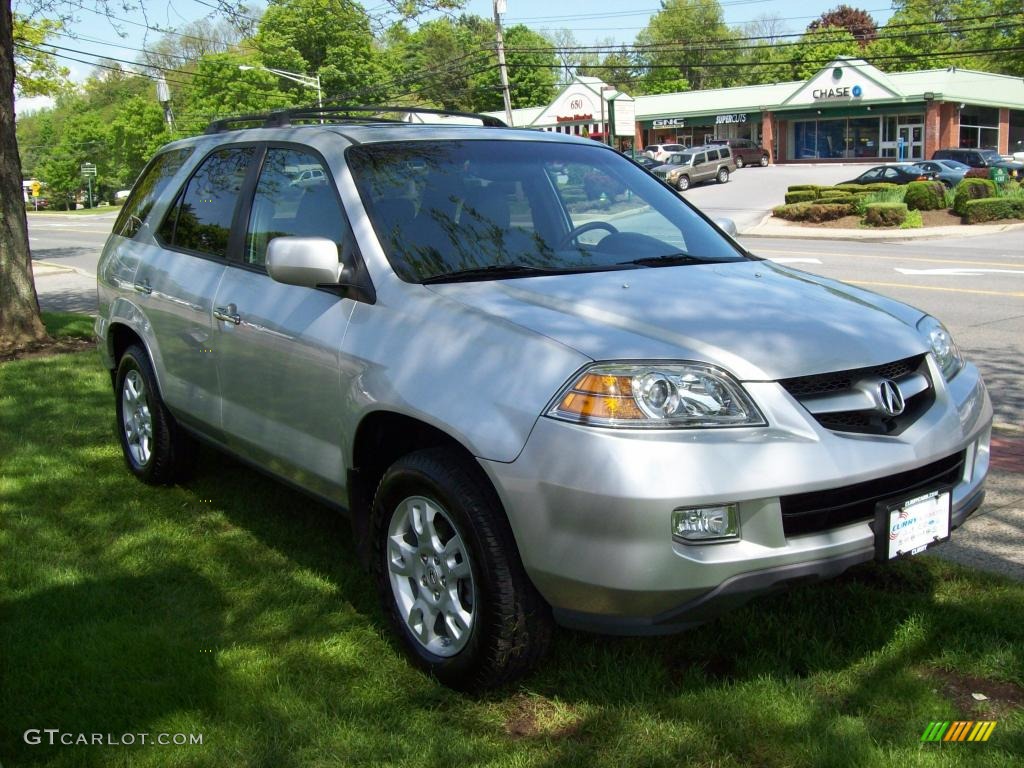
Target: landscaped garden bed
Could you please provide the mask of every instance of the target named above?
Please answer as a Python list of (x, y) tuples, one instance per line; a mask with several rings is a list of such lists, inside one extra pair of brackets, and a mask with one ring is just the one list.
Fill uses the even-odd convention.
[(884, 183), (865, 185), (842, 184), (834, 186), (798, 185), (790, 186), (785, 197), (786, 203), (773, 209), (773, 216), (804, 226), (834, 228), (911, 229), (926, 227), (969, 225), (984, 223), (1011, 223), (1024, 221), (1024, 187), (1012, 181), (1000, 185), (988, 179), (967, 178), (953, 189), (948, 189), (939, 181), (920, 181), (902, 185)]

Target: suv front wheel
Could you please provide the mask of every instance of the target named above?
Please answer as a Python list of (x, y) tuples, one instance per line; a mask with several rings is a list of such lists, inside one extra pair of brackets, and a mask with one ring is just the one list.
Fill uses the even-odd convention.
[(685, 191), (689, 188), (690, 184), (690, 177), (684, 174), (677, 179), (676, 186), (679, 191)]
[(463, 691), (478, 691), (506, 684), (526, 674), (546, 650), (551, 634), (550, 610), (525, 574), (511, 531), (495, 493), (459, 453), (442, 447), (415, 452), (398, 460), (386, 472), (374, 497), (371, 522), (373, 549), (371, 563), (377, 588), (393, 628), (409, 657), (445, 685)]

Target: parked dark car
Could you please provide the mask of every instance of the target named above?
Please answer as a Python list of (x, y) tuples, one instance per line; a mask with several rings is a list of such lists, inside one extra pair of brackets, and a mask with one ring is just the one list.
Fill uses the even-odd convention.
[(650, 170), (663, 164), (662, 162), (645, 155), (639, 154), (635, 156), (626, 155), (628, 157), (643, 168)]
[(758, 165), (764, 167), (769, 165), (769, 154), (762, 146), (748, 139), (736, 138), (711, 140), (708, 145), (728, 146), (732, 151), (737, 169), (749, 165)]
[(931, 161), (923, 161), (915, 164), (927, 171), (935, 172), (938, 180), (942, 181), (947, 188), (951, 188), (960, 182), (970, 169), (970, 166), (956, 160), (935, 160)]
[(883, 183), (904, 184), (914, 181), (936, 179), (936, 172), (928, 171), (918, 165), (912, 164), (895, 164), (874, 167), (866, 171), (858, 177), (841, 183), (848, 184), (866, 184)]
[(963, 163), (973, 168), (987, 168), (998, 167), (1006, 170), (1010, 177), (1018, 179), (1024, 178), (1024, 163), (1016, 161), (1005, 160), (995, 149), (971, 149), (949, 148), (934, 151), (931, 160), (955, 160)]

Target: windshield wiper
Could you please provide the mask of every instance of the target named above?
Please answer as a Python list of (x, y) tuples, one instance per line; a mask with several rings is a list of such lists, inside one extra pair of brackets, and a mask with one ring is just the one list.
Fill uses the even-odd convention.
[(425, 285), (430, 284), (451, 282), (470, 281), (481, 279), (499, 279), (505, 277), (515, 277), (563, 274), (586, 271), (591, 271), (585, 266), (574, 268), (551, 268), (537, 267), (520, 264), (495, 264), (487, 266), (463, 269), (431, 276), (421, 280), (420, 283)]
[(676, 253), (656, 256), (643, 257), (619, 263), (623, 265), (635, 265), (656, 267), (716, 263), (723, 263), (723, 259), (715, 259), (701, 258), (682, 253)]

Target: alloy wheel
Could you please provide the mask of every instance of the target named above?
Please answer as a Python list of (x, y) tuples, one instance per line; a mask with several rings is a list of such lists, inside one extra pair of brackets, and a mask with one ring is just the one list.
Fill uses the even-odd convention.
[(392, 515), (385, 552), (385, 559), (396, 606), (410, 633), (423, 648), (437, 656), (448, 657), (458, 654), (466, 645), (471, 635), (477, 613), (477, 597), (468, 550), (450, 515), (437, 501), (420, 496), (413, 496), (400, 501)]
[(152, 456), (153, 440), (153, 422), (144, 381), (140, 371), (132, 370), (125, 375), (122, 388), (122, 421), (125, 439), (133, 460), (139, 466), (145, 466)]

